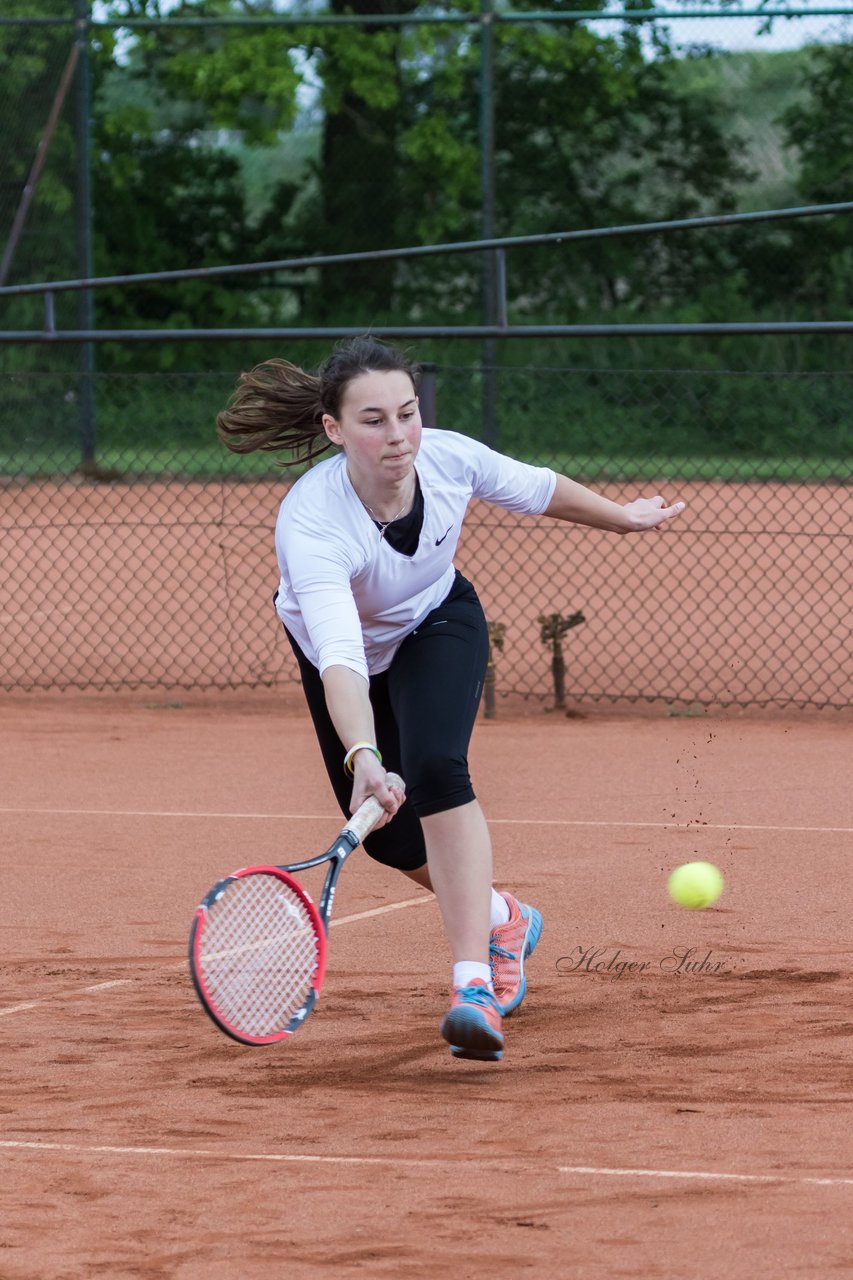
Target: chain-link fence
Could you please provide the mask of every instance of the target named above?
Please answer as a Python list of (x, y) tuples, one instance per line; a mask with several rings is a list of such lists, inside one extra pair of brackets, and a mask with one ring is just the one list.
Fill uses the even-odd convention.
[[(841, 439), (853, 390), (851, 372), (809, 375), (522, 368), (500, 371), (501, 446), (517, 456), (557, 467), (620, 501), (653, 491), (687, 500), (688, 510), (671, 532), (623, 538), (473, 504), (457, 562), (477, 585), (494, 630), (494, 693), (537, 697), (547, 702), (658, 701), (685, 708), (699, 705), (848, 706), (853, 692), (850, 592), (850, 491)], [(97, 388), (100, 428), (97, 471), (81, 470), (75, 413), (76, 379), (54, 375), (3, 378), (0, 605), (4, 637), (3, 688), (272, 687), (297, 678), (270, 602), (277, 580), (271, 530), (288, 480), (266, 457), (235, 458), (216, 443), (211, 423), (233, 387), (233, 376), (209, 375), (101, 375)], [(468, 431), (480, 370), (448, 367), (437, 370), (439, 425)], [(715, 439), (733, 417), (771, 415), (799, 444), (780, 451), (774, 438), (750, 453)], [(687, 416), (693, 445), (679, 456), (665, 437)], [(624, 416), (634, 423), (633, 448), (625, 450)]]
[[(300, 16), (288, 1), (159, 4), (152, 0), (4, 0), (0, 20), (0, 243), (5, 283), (154, 272), (631, 224), (849, 201), (853, 154), (853, 17), (812, 5), (766, 20), (728, 10), (712, 19), (598, 11), (473, 12), (463, 0), (434, 13), (404, 2), (355, 19), (335, 0)], [(493, 627), (495, 691), (555, 700), (606, 699), (749, 705), (844, 706), (851, 702), (849, 566), (850, 338), (804, 337), (583, 341), (423, 342), (415, 353), (438, 366), (438, 424), (480, 435), (513, 455), (554, 466), (617, 498), (676, 489), (690, 504), (676, 532), (626, 540), (473, 508), (458, 562), (476, 580)], [(0, 572), (4, 688), (232, 687), (286, 682), (295, 676), (267, 601), (276, 583), (270, 531), (286, 479), (265, 460), (231, 458), (214, 442), (212, 424), (240, 370), (275, 353), (313, 366), (321, 357), (314, 342), (291, 342), (283, 352), (248, 336), (239, 342), (0, 343), (0, 517), (6, 554)], [(502, 298), (515, 325), (843, 320), (853, 309), (853, 218), (823, 217), (508, 251)], [(48, 322), (61, 330), (229, 328), (470, 324), (495, 319), (495, 293), (477, 253), (57, 293)], [(0, 296), (0, 330), (43, 329), (44, 298)]]

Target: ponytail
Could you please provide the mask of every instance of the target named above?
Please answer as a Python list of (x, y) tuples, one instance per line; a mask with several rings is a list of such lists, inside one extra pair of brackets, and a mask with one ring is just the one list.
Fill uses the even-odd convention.
[(405, 372), (417, 391), (421, 370), (402, 352), (368, 335), (339, 344), (316, 376), (282, 359), (274, 358), (260, 364), (239, 378), (238, 385), (227, 406), (216, 418), (217, 434), (229, 450), (238, 454), (257, 451), (289, 451), (293, 456), (279, 465), (286, 466), (312, 460), (332, 447), (321, 421), (324, 413), (338, 420), (343, 397), (349, 382), (369, 372)]
[(321, 379), (282, 359), (270, 359), (241, 375), (236, 389), (227, 406), (216, 418), (217, 435), (230, 451), (243, 454), (255, 451), (288, 451), (294, 456), (282, 465), (311, 460), (330, 448), (331, 444), (322, 425)]

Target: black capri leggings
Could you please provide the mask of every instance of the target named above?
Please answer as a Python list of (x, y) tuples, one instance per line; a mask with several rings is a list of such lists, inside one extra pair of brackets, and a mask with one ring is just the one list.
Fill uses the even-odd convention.
[[(413, 870), (425, 865), (426, 853), (420, 818), (461, 806), (476, 798), (468, 772), (468, 748), (481, 696), (489, 649), (487, 624), (475, 588), (458, 572), (448, 595), (401, 644), (387, 671), (371, 677), (369, 693), (374, 715), (377, 743), (385, 768), (400, 773), (406, 782), (407, 800), (390, 823), (366, 837), (364, 848), (374, 860), (401, 870)], [(328, 775), (343, 814), (348, 817), (353, 783), (342, 767), (345, 751), (328, 713), (322, 679), (287, 631), (300, 668), (303, 687)]]

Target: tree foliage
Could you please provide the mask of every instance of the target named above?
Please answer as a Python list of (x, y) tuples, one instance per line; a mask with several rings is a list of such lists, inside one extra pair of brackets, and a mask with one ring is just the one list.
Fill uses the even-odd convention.
[[(812, 48), (807, 65), (808, 95), (804, 107), (786, 113), (783, 121), (791, 144), (798, 149), (800, 160), (800, 185), (805, 201), (818, 204), (850, 201), (853, 169), (853, 40), (838, 45)], [(820, 315), (847, 315), (853, 302), (853, 217), (849, 215), (817, 221), (793, 230), (792, 245), (798, 266), (798, 280), (793, 283), (798, 297)]]
[[(482, 234), (480, 54), (477, 24), (322, 26), (306, 11), (304, 24), (291, 27), (170, 27), (99, 34), (93, 45), (93, 159), (96, 272), (111, 274), (473, 239)], [(700, 93), (688, 69), (714, 63), (707, 51), (673, 47), (665, 31), (629, 20), (601, 31), (580, 23), (508, 23), (495, 26), (495, 221), (500, 236), (667, 220), (736, 209), (752, 173), (731, 97), (707, 75)], [(612, 318), (735, 319), (745, 315), (832, 314), (853, 300), (853, 245), (849, 218), (755, 228), (747, 233), (657, 235), (512, 251), (507, 269), (511, 316), (521, 322)], [(476, 321), (481, 317), (481, 263), (474, 254), (303, 272), (293, 279), (227, 278), (97, 294), (97, 323), (110, 327)], [(780, 125), (798, 165), (796, 197), (804, 202), (846, 199), (853, 165), (853, 63), (849, 43), (804, 52), (799, 101)], [(0, 29), (0, 93), (22, 109), (5, 113), (0, 226), (7, 232), (70, 42), (70, 28)], [(74, 145), (69, 104), (57, 132), (14, 273), (18, 280), (74, 273)], [(275, 9), (275, 0), (185, 0), (179, 8), (152, 0), (112, 0), (114, 17), (256, 16)], [(329, 13), (417, 15), (417, 0), (330, 0)], [(222, 350), (175, 348), (167, 357), (196, 365), (222, 361)], [(475, 0), (453, 0), (446, 12), (477, 15)], [(163, 361), (164, 351), (135, 352), (133, 360)], [(43, 0), (45, 11), (66, 13), (66, 0)], [(130, 358), (113, 348), (99, 357), (102, 363)]]

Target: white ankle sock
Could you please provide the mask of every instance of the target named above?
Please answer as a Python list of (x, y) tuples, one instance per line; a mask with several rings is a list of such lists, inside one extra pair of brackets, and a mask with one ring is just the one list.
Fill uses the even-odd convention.
[(453, 964), (453, 987), (464, 987), (470, 985), (475, 980), (479, 980), (487, 984), (490, 991), (492, 990), (491, 973), (489, 964), (466, 961), (461, 961)]
[[(473, 980), (479, 980), (487, 984), (492, 991), (491, 969), (489, 964), (469, 961), (462, 961), (453, 964), (453, 987), (461, 987), (469, 985)], [(510, 917), (510, 908), (505, 898), (492, 887), (490, 905), (490, 928), (494, 928), (500, 925), (507, 923)]]
[(508, 904), (503, 896), (492, 887), (491, 893), (490, 916), (490, 926), (492, 929), (503, 924), (507, 923), (510, 917), (510, 909)]

